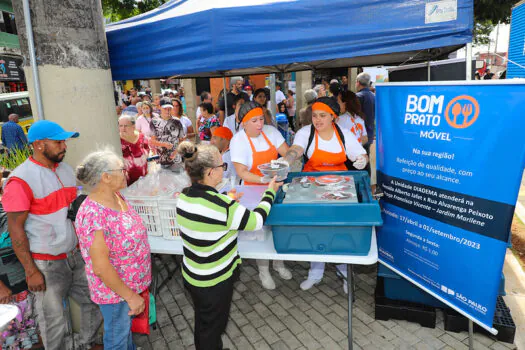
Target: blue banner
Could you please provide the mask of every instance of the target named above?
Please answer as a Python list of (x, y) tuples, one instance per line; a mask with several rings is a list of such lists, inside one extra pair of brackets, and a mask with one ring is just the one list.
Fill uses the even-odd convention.
[(379, 260), (417, 285), (493, 333), (492, 323), (512, 218), (525, 163), (525, 120), (524, 116), (525, 92), (524, 82), (461, 82), (378, 84), (376, 97), (377, 119), (377, 180), (385, 194), (383, 201), (383, 225), (378, 231)]

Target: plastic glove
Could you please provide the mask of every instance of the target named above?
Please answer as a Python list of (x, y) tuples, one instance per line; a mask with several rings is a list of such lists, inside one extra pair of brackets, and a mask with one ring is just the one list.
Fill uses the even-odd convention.
[(283, 157), (280, 158), (276, 160), (272, 160), (271, 163), (272, 164), (282, 164), (288, 167), (290, 166), (288, 161)]
[(353, 166), (357, 169), (361, 170), (365, 168), (367, 164), (367, 160), (365, 156), (363, 155), (359, 155), (353, 163)]

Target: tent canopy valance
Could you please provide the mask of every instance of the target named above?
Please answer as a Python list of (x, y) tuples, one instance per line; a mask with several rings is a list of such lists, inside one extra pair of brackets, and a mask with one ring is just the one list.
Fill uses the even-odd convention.
[(430, 2), (426, 0), (246, 0), (173, 0), (153, 11), (107, 26), (106, 30), (113, 80), (148, 79), (171, 76), (186, 77), (211, 77), (271, 73), (355, 66), (391, 65), (438, 59), (472, 41), (473, 13), (473, 0), (447, 0)]

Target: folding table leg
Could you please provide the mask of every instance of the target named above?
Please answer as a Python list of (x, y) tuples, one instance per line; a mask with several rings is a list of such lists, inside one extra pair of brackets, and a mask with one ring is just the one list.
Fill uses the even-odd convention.
[(351, 350), (353, 349), (353, 342), (352, 325), (353, 303), (354, 298), (353, 279), (353, 267), (351, 264), (347, 264), (347, 278), (346, 280), (348, 292), (348, 349)]

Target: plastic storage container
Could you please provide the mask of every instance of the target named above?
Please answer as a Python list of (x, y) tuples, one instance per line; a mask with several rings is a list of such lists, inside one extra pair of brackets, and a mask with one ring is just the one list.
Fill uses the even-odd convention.
[[(384, 282), (384, 294), (386, 298), (394, 300), (399, 300), (412, 302), (440, 308), (444, 308), (448, 307), (443, 303), (396, 273), (392, 270), (382, 264), (379, 264), (378, 269), (378, 277), (382, 277)], [(505, 278), (502, 272), (499, 293), (500, 296), (505, 295)]]
[(272, 226), (273, 237), (275, 248), (278, 253), (338, 255), (367, 255), (370, 250), (372, 227), (382, 225), (382, 221), (379, 204), (372, 196), (370, 188), (370, 182), (368, 174), (363, 171), (349, 171), (341, 172), (290, 173), (285, 183), (290, 183), (294, 177), (311, 176), (317, 176), (331, 174), (354, 176), (359, 203), (282, 203), (285, 194), (281, 188), (277, 194), (274, 204), (267, 219), (266, 224)]

